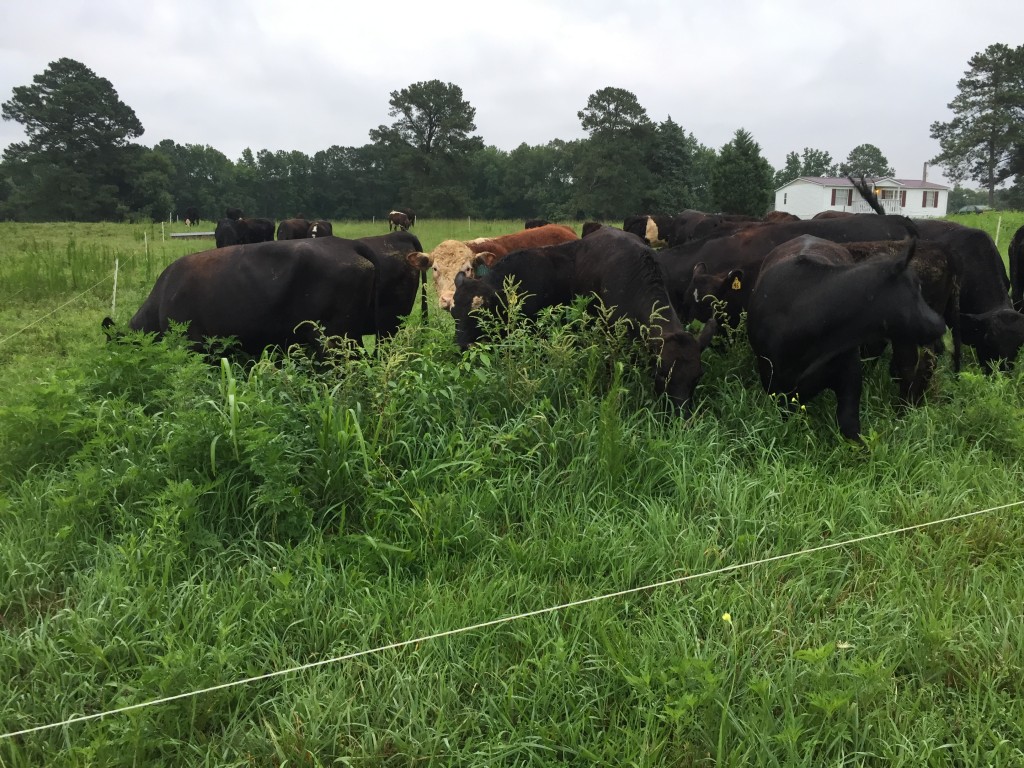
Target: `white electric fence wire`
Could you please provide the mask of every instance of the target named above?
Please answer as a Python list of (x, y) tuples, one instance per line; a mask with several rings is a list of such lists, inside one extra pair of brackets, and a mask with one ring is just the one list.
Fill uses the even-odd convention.
[(12, 333), (5, 337), (0, 338), (0, 344), (4, 343), (35, 326), (47, 318), (55, 314), (65, 307), (71, 304), (92, 291), (113, 277), (113, 273), (106, 276), (96, 283), (59, 306), (20, 329)]
[(455, 629), (443, 631), (413, 639), (393, 643), (268, 673), (224, 683), (196, 690), (125, 706), (89, 715), (75, 716), (62, 721), (1, 734), (0, 740), (97, 719), (193, 697), (212, 692), (274, 678), (370, 655), (466, 633), (584, 605), (761, 565), (848, 546), (879, 538), (927, 528), (1021, 505), (1024, 500), (922, 523), (784, 554), (768, 557), (745, 563), (731, 565), (701, 573), (669, 579), (648, 585), (636, 587), (491, 620)]

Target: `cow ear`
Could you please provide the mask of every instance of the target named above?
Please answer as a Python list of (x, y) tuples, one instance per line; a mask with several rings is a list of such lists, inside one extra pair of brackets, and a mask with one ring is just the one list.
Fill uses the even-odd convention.
[(465, 282), (468, 279), (464, 273), (460, 271), (456, 274), (454, 282), (457, 289), (461, 287)]
[(742, 269), (734, 269), (727, 274), (727, 282), (731, 290), (738, 291), (742, 289), (743, 271)]
[(692, 275), (696, 277), (707, 273), (706, 263), (702, 262), (699, 262), (693, 266)]
[(481, 263), (489, 269), (493, 268), (499, 259), (497, 255), (491, 252), (484, 251), (477, 254), (476, 258), (480, 260)]
[(713, 316), (702, 328), (697, 338), (699, 349), (702, 351), (707, 348), (710, 343), (717, 332), (719, 325), (718, 320)]
[(419, 252), (410, 252), (406, 254), (406, 260), (409, 265), (418, 270), (423, 271), (429, 270), (432, 265), (433, 260), (430, 255)]

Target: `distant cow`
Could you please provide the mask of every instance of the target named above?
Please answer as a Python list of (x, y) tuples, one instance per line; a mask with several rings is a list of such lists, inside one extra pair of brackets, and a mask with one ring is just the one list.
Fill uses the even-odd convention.
[(219, 221), (215, 229), (215, 240), (217, 247), (222, 247), (239, 244), (250, 244), (274, 240), (274, 222), (268, 219), (261, 218), (251, 219), (242, 218), (235, 220), (224, 218)]
[(225, 217), (231, 220), (235, 220), (240, 219), (244, 217), (243, 211), (239, 208), (234, 207), (230, 207), (226, 209)]
[(306, 238), (309, 230), (310, 222), (304, 218), (292, 217), (294, 218), (284, 219), (278, 224), (277, 231), (277, 240), (288, 240)]
[(375, 252), (363, 243), (334, 237), (230, 246), (186, 255), (171, 263), (158, 277), (151, 292), (128, 324), (134, 330), (164, 334), (172, 321), (188, 324), (187, 337), (199, 346), (208, 337), (234, 337), (245, 352), (257, 356), (265, 347), (298, 344), (323, 352), (325, 340), (313, 323), (321, 325), (323, 335), (346, 337), (357, 341), (373, 323), (377, 273)]
[(556, 224), (551, 224), (521, 231), (493, 238), (480, 238), (470, 241), (446, 240), (439, 244), (430, 254), (412, 253), (407, 256), (411, 264), (421, 270), (432, 269), (439, 307), (444, 310), (451, 311), (455, 288), (455, 277), (459, 272), (471, 277), (474, 269), (471, 262), (476, 254), (486, 254), (486, 262), (491, 266), (512, 251), (524, 248), (539, 247), (580, 239), (572, 228)]
[(546, 219), (538, 218), (534, 218), (532, 219), (527, 219), (524, 223), (524, 228), (527, 229), (535, 228), (546, 225), (552, 223)]
[(650, 347), (658, 358), (654, 373), (655, 392), (666, 395), (675, 406), (686, 409), (703, 372), (700, 355), (713, 334), (714, 323), (709, 324), (698, 340), (685, 331), (671, 306), (651, 250), (635, 237), (612, 227), (605, 227), (582, 239), (549, 246), (514, 251), (498, 262), (481, 278), (468, 277), (463, 271), (458, 273), (453, 313), (456, 323), (456, 341), (463, 350), (481, 338), (481, 331), (475, 310), (482, 309), (504, 315), (507, 297), (504, 288), (507, 277), (518, 283), (524, 316), (535, 317), (543, 308), (569, 303), (577, 296), (597, 296), (611, 311), (612, 319), (626, 318), (633, 321), (632, 329), (638, 333), (640, 325), (650, 329)]
[(389, 232), (400, 229), (406, 231), (411, 227), (411, 221), (408, 215), (400, 211), (392, 210), (388, 215)]
[(193, 206), (190, 206), (184, 209), (184, 218), (187, 226), (190, 225), (196, 225), (199, 221), (199, 212), (197, 207)]
[(892, 259), (856, 263), (843, 245), (805, 234), (776, 247), (764, 261), (749, 300), (747, 328), (764, 391), (806, 403), (826, 388), (835, 392), (837, 422), (842, 435), (851, 440), (860, 440), (860, 402), (862, 385), (861, 346), (883, 340), (924, 346), (940, 338), (946, 329), (942, 318), (926, 304), (921, 292), (920, 279), (908, 266), (915, 247), (909, 246), (905, 255)]
[(333, 224), (329, 221), (320, 219), (309, 222), (309, 224), (306, 236), (311, 238), (333, 236)]

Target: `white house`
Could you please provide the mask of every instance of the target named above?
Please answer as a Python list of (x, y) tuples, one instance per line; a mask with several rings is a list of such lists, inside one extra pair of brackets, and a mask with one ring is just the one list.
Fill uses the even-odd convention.
[[(778, 188), (775, 194), (775, 209), (796, 215), (802, 219), (807, 219), (822, 211), (843, 211), (855, 213), (869, 213), (873, 211), (848, 178), (800, 177)], [(945, 217), (947, 210), (949, 187), (926, 181), (881, 177), (866, 179), (872, 184), (880, 203), (887, 213), (919, 218)]]

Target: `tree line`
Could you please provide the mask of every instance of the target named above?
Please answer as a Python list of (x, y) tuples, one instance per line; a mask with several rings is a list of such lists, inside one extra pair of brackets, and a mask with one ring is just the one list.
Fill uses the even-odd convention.
[[(788, 153), (783, 168), (773, 169), (752, 134), (740, 127), (722, 148), (709, 148), (670, 117), (654, 122), (632, 92), (610, 86), (594, 92), (577, 115), (586, 138), (531, 146), (524, 143), (509, 152), (487, 144), (475, 134), (475, 110), (457, 85), (433, 79), (390, 93), (389, 123), (369, 131), (369, 143), (359, 147), (332, 146), (311, 155), (298, 151), (244, 150), (236, 161), (211, 146), (162, 141), (151, 148), (135, 142), (145, 131), (132, 108), (122, 102), (112, 84), (78, 61), (64, 57), (52, 63), (28, 85), (15, 87), (11, 98), (2, 104), (2, 118), (22, 124), (27, 140), (8, 145), (0, 162), (0, 218), (18, 220), (163, 220), (195, 207), (206, 220), (219, 218), (227, 206), (239, 207), (249, 215), (280, 219), (300, 213), (328, 219), (368, 219), (401, 205), (429, 217), (531, 218), (616, 220), (640, 212), (672, 213), (686, 208), (759, 216), (772, 208), (775, 189), (798, 176), (893, 175), (893, 170), (879, 148), (867, 143), (853, 148), (844, 162), (836, 162), (827, 151), (809, 147)], [(956, 183), (973, 180), (986, 187), (989, 203), (1024, 208), (1024, 48), (995, 44), (973, 57), (950, 106), (955, 118), (930, 126), (943, 151), (934, 159)], [(977, 201), (978, 194), (957, 186), (949, 206)]]

